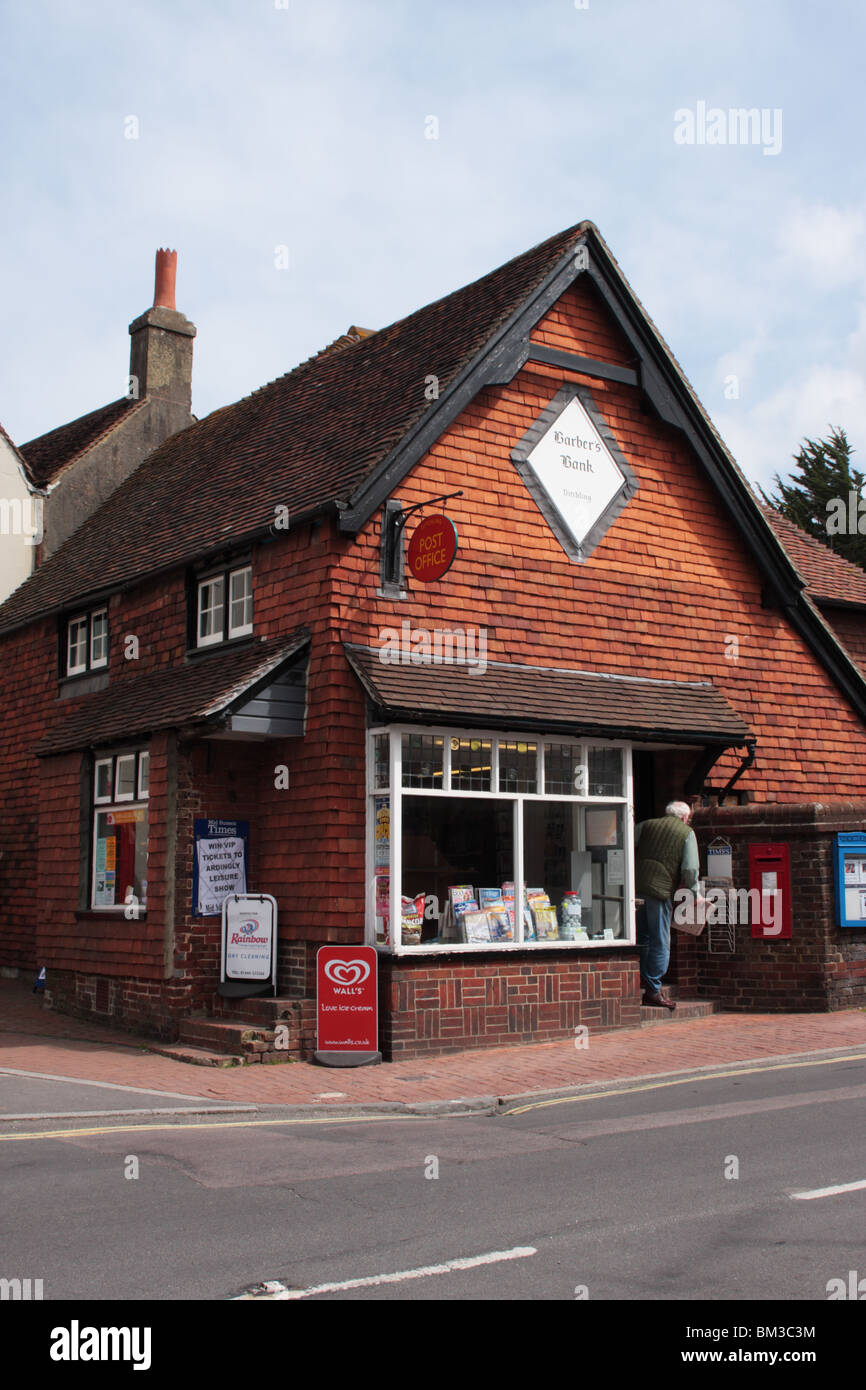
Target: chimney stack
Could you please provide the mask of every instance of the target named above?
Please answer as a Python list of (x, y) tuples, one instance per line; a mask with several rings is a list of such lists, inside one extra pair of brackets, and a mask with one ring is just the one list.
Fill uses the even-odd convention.
[(177, 252), (166, 249), (158, 249), (156, 253), (154, 307), (164, 307), (176, 311), (175, 295), (176, 291)]
[(188, 415), (191, 407), (191, 386), (194, 326), (175, 306), (175, 292), (178, 252), (166, 249), (156, 251), (154, 305), (130, 324), (131, 345), (130, 356), (130, 396), (134, 399), (160, 399), (183, 408)]

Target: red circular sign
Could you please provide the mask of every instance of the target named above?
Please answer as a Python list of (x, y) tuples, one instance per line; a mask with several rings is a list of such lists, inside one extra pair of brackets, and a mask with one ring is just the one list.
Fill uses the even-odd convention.
[(443, 515), (436, 515), (427, 518), (418, 525), (413, 534), (408, 547), (408, 569), (411, 576), (423, 582), (430, 582), (441, 578), (449, 568), (457, 554), (458, 542), (456, 529), (450, 519)]

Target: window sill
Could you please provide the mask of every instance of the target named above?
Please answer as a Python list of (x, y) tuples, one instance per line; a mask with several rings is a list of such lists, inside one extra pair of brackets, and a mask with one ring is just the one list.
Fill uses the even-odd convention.
[(236, 638), (228, 639), (218, 643), (214, 643), (199, 647), (187, 647), (186, 658), (190, 660), (201, 659), (216, 653), (224, 653), (229, 650), (235, 650), (244, 646), (253, 644), (257, 640), (255, 632)]
[(408, 957), (417, 956), (463, 955), (469, 953), (476, 955), (523, 952), (530, 953), (540, 953), (558, 950), (565, 951), (579, 951), (631, 947), (637, 944), (632, 940), (617, 938), (605, 940), (596, 938), (586, 941), (566, 941), (560, 940), (540, 942), (511, 943), (507, 942), (489, 943), (458, 943), (408, 945), (397, 947), (374, 943), (379, 955)]
[(105, 690), (109, 684), (109, 674), (107, 668), (85, 672), (78, 675), (60, 677), (58, 691), (58, 699), (78, 698), (83, 695)]

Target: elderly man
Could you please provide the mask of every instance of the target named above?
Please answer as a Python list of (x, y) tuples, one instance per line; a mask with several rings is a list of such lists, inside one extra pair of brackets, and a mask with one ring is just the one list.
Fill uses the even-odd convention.
[(689, 827), (692, 811), (686, 803), (674, 800), (665, 807), (665, 816), (640, 823), (635, 830), (636, 864), (636, 896), (644, 900), (637, 914), (637, 941), (641, 949), (641, 978), (644, 991), (643, 1004), (675, 1010), (676, 1003), (662, 994), (661, 981), (668, 968), (670, 953), (670, 932), (673, 896), (680, 884), (690, 889), (696, 889), (699, 867), (698, 847), (694, 833)]

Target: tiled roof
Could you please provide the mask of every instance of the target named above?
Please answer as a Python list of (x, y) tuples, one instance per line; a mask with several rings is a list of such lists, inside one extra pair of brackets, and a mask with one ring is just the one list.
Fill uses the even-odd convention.
[(122, 398), (21, 445), (20, 451), (26, 461), (34, 482), (41, 487), (47, 486), (68, 463), (110, 431), (128, 412), (142, 403), (133, 399)]
[(344, 333), (313, 356), (310, 361), (317, 360), (341, 350), (371, 336), (374, 331), (352, 325)]
[(807, 586), (808, 592), (817, 603), (830, 602), (866, 605), (866, 571), (836, 553), (825, 543), (811, 536), (772, 507), (762, 504), (761, 509)]
[(142, 675), (113, 680), (101, 691), (74, 699), (57, 700), (54, 718), (35, 751), (40, 756), (74, 750), (168, 728), (190, 726), (215, 718), (291, 656), (301, 651), (310, 638), (307, 632), (298, 632), (287, 638), (258, 641), (221, 654), (214, 652), (177, 666), (158, 668)]
[(425, 381), (431, 373), (438, 377), (441, 393), (552, 270), (588, 224), (580, 224), (539, 245), (477, 281), (340, 350), (320, 356), (169, 439), (149, 457), (83, 526), (0, 608), (0, 632), (91, 593), (172, 566), (257, 532), (272, 522), (277, 506), (288, 506), (291, 519), (350, 496), (433, 403), (425, 397)]
[(412, 665), (384, 663), (378, 650), (346, 643), (346, 656), (373, 702), (390, 716), (511, 728), (557, 729), (573, 734), (602, 734), (702, 744), (742, 745), (755, 736), (712, 683), (685, 683), (489, 662), (483, 673), (468, 664), (451, 663)]

